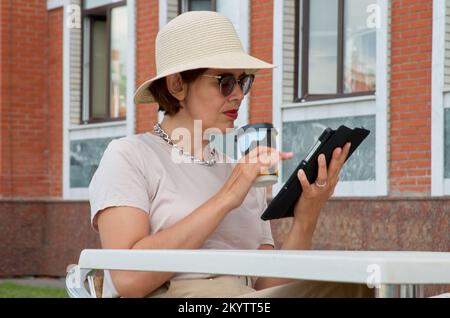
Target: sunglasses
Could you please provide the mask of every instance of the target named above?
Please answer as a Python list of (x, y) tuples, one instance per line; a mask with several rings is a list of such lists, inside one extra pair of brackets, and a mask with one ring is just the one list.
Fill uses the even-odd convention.
[(204, 74), (201, 76), (216, 78), (218, 81), (221, 94), (225, 97), (229, 96), (233, 91), (236, 84), (240, 84), (239, 85), (244, 95), (246, 95), (250, 90), (252, 86), (255, 76), (254, 74), (243, 74), (237, 80), (232, 74), (216, 75), (210, 75)]

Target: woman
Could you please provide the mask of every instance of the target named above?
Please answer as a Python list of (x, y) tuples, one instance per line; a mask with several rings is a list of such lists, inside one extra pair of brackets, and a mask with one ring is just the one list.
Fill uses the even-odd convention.
[[(90, 196), (92, 223), (99, 232), (103, 249), (273, 249), (273, 242), (269, 223), (259, 219), (266, 206), (266, 194), (264, 189), (251, 187), (261, 168), (276, 165), (279, 161), (292, 158), (292, 153), (281, 153), (262, 147), (256, 148), (237, 163), (229, 163), (226, 156), (211, 148), (210, 143), (202, 138), (204, 133), (213, 129), (225, 132), (227, 128), (233, 128), (241, 102), (252, 86), (255, 71), (274, 67), (246, 54), (230, 21), (217, 12), (190, 12), (178, 16), (158, 33), (156, 44), (157, 76), (140, 85), (135, 95), (135, 103), (157, 102), (165, 114), (163, 122), (155, 126), (152, 132), (114, 140), (110, 143), (90, 184)], [(226, 297), (252, 295), (259, 290), (267, 296), (305, 296), (312, 287), (306, 283), (285, 285), (289, 280), (260, 278), (253, 282), (248, 277), (217, 276), (148, 272), (112, 271), (105, 273), (103, 296), (144, 297)], [(304, 174), (298, 174), (304, 191), (296, 204), (294, 222), (281, 249), (309, 249), (320, 210), (335, 188), (341, 168), (349, 151), (349, 144), (342, 149), (336, 149), (328, 170), (323, 156), (319, 158), (319, 175), (315, 184), (309, 184)], [(360, 291), (328, 284), (344, 296)], [(201, 124), (200, 134), (193, 129), (198, 120)]]

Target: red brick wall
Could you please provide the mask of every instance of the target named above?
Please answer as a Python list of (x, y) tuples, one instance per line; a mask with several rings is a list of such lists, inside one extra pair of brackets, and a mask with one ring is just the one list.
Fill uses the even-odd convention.
[[(136, 87), (138, 87), (146, 80), (154, 76), (156, 73), (154, 54), (155, 50), (155, 41), (159, 26), (158, 0), (137, 0), (136, 3)], [(157, 104), (142, 104), (140, 105), (136, 105), (136, 133), (148, 132), (156, 122), (158, 117), (157, 114)]]
[(403, 195), (411, 193), (422, 195), (429, 195), (431, 186), (431, 76), (432, 44), (432, 1), (425, 1), (415, 0), (407, 1), (393, 0), (392, 4), (391, 49), (391, 85), (390, 114), (390, 171), (390, 195)]
[(11, 173), (10, 142), (11, 122), (8, 115), (10, 111), (11, 104), (11, 80), (10, 76), (11, 72), (11, 61), (12, 55), (11, 48), (11, 17), (9, 13), (11, 11), (10, 6), (10, 1), (0, 1), (0, 195), (9, 195), (11, 192)]
[[(273, 0), (266, 1), (251, 1), (251, 19), (250, 23), (251, 27), (250, 38), (251, 36), (250, 51), (252, 55), (265, 61), (271, 63), (273, 50)], [(259, 122), (272, 122), (272, 70), (262, 70), (257, 73), (255, 82), (251, 92), (250, 105), (250, 123)]]
[[(16, 0), (14, 1), (2, 1), (2, 51), (1, 60), (2, 66), (7, 68), (6, 72), (2, 72), (2, 106), (1, 159), (1, 196), (48, 196), (51, 181), (49, 177), (49, 160), (50, 154), (48, 133), (49, 133), (48, 82), (48, 37), (46, 1), (38, 0)], [(4, 35), (9, 32), (9, 36)]]
[(63, 8), (50, 11), (48, 17), (49, 44), (48, 59), (48, 68), (49, 72), (48, 83), (49, 110), (48, 119), (49, 130), (47, 135), (49, 143), (48, 147), (49, 151), (49, 165), (48, 169), (49, 177), (49, 196), (54, 197), (62, 197), (62, 173), (63, 149), (62, 145), (63, 123), (63, 79), (62, 75), (63, 69), (63, 19), (64, 15)]

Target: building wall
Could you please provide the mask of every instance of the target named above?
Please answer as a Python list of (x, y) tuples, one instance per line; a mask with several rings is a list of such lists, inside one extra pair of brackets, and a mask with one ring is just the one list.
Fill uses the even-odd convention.
[(445, 37), (446, 41), (445, 48), (445, 71), (444, 69), (445, 75), (445, 89), (449, 89), (450, 87), (450, 0), (446, 0), (446, 24)]
[(294, 94), (295, 62), (295, 0), (284, 0), (283, 17), (283, 84), (283, 89), (282, 93), (283, 97), (283, 103), (292, 103), (294, 98)]
[[(386, 198), (380, 199), (358, 198), (334, 199), (328, 202), (322, 211), (313, 240), (313, 248), (321, 250), (335, 249), (340, 250), (392, 250), (449, 251), (449, 242), (450, 224), (449, 219), (450, 207), (448, 198), (424, 198), (411, 197), (407, 198)], [(290, 219), (272, 221), (272, 228), (277, 246), (280, 246), (285, 235), (288, 231), (291, 223)]]
[[(154, 42), (159, 28), (159, 23), (158, 0), (137, 0), (136, 3), (136, 82), (136, 88), (146, 80), (153, 76), (156, 72), (154, 57), (155, 46)], [(136, 122), (135, 129), (136, 133), (141, 133), (149, 131), (158, 120), (157, 109), (157, 105), (153, 103), (154, 104), (146, 104), (136, 105)]]
[(12, 57), (11, 55), (12, 51), (11, 42), (12, 37), (11, 30), (11, 25), (12, 23), (10, 13), (11, 10), (9, 2), (4, 1), (0, 1), (0, 194), (10, 195), (12, 191), (11, 186), (11, 177), (12, 163), (10, 154), (11, 140), (10, 135), (12, 122), (8, 117), (11, 107), (11, 84)]
[(48, 19), (46, 1), (36, 0), (29, 1), (20, 0), (16, 1), (2, 1), (2, 46), (1, 63), (8, 71), (2, 73), (2, 104), (1, 117), (2, 124), (1, 143), (1, 196), (47, 197), (54, 194), (60, 194), (58, 188), (51, 185), (58, 181), (61, 173), (58, 169), (52, 170), (55, 157), (51, 153), (51, 149), (57, 150), (58, 135), (52, 135), (51, 139), (47, 135), (54, 133), (53, 118), (49, 108), (49, 55), (47, 27)]
[(48, 81), (48, 93), (49, 111), (48, 118), (49, 130), (45, 138), (41, 138), (49, 142), (49, 165), (48, 169), (50, 177), (49, 192), (49, 197), (62, 197), (63, 153), (62, 138), (63, 128), (63, 59), (63, 30), (62, 26), (64, 13), (62, 7), (48, 12), (48, 30), (49, 34), (48, 41), (48, 70), (49, 74)]
[(179, 11), (178, 5), (178, 1), (180, 0), (167, 0), (167, 19), (168, 23), (170, 21), (178, 15), (178, 9)]
[[(82, 82), (82, 66), (81, 62), (82, 58), (82, 28), (72, 27), (70, 30), (70, 99), (70, 125), (79, 125), (81, 118), (81, 100), (82, 92), (81, 88)], [(82, 1), (78, 0), (71, 0), (72, 4), (80, 7)], [(73, 24), (77, 21), (72, 20)], [(71, 14), (75, 14), (74, 10)]]
[[(265, 1), (251, 1), (251, 14), (250, 49), (250, 53), (254, 56), (270, 63), (272, 62), (273, 46), (273, 0)], [(262, 70), (257, 73), (255, 82), (251, 91), (249, 112), (250, 123), (259, 122), (271, 122), (272, 118), (272, 70)]]
[(412, 194), (420, 196), (430, 195), (431, 183), (431, 72), (432, 46), (432, 1), (421, 1), (415, 0), (406, 2), (402, 1), (392, 1), (391, 71), (390, 122), (390, 161), (389, 165), (390, 187), (390, 193), (396, 195), (407, 195)]
[(1, 242), (0, 255), (0, 277), (25, 276), (64, 276), (68, 265), (78, 263), (79, 256), (82, 249), (100, 247), (98, 235), (90, 227), (90, 217), (89, 206), (88, 202), (64, 201), (29, 200), (25, 201), (10, 199), (2, 199), (0, 203), (0, 238)]
[[(343, 199), (331, 200), (323, 209), (313, 241), (313, 249), (346, 250), (393, 250), (448, 251), (450, 227), (448, 216), (450, 212), (450, 200), (446, 198), (414, 198), (368, 199), (363, 198), (349, 200)], [(89, 223), (89, 204), (84, 201), (60, 201), (30, 200), (26, 202), (18, 200), (0, 200), (0, 238), (2, 245), (0, 252), (0, 277), (23, 276), (64, 276), (68, 264), (77, 263), (81, 249), (100, 247), (98, 236), (92, 229)], [(279, 220), (271, 222), (276, 244), (279, 247), (290, 225), (290, 220)], [(427, 286), (426, 294), (431, 295), (446, 292), (450, 286)]]
[[(384, 198), (333, 198), (327, 204), (321, 215), (318, 227), (314, 237), (313, 248), (318, 249), (391, 250), (436, 250), (449, 251), (449, 212), (441, 209), (441, 205), (447, 204), (448, 198), (442, 200), (430, 198), (431, 154), (431, 109), (432, 1), (392, 1), (388, 14), (388, 61), (391, 61), (387, 70), (388, 86), (388, 144), (390, 149), (388, 178), (389, 186), (388, 197)], [(291, 0), (284, 0), (283, 49), (283, 104), (292, 104), (294, 95), (295, 49), (295, 2)], [(272, 220), (272, 230), (279, 246), (290, 229), (291, 219)]]
[[(398, 198), (342, 198), (330, 200), (323, 209), (313, 238), (312, 249), (323, 250), (357, 250), (380, 251), (437, 251), (448, 252), (450, 245), (450, 198), (443, 198), (396, 197)], [(277, 248), (281, 245), (291, 226), (291, 219), (272, 220), (272, 230)], [(450, 291), (450, 285), (427, 285), (425, 289), (425, 296), (435, 295)]]

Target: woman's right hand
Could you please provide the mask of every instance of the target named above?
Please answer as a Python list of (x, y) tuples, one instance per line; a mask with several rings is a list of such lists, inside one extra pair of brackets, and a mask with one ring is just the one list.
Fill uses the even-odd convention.
[(277, 166), (280, 160), (287, 160), (293, 157), (293, 152), (280, 152), (273, 148), (260, 146), (255, 148), (239, 160), (233, 170), (231, 175), (217, 195), (226, 203), (230, 210), (239, 207), (242, 203), (247, 195), (256, 179), (262, 170)]

